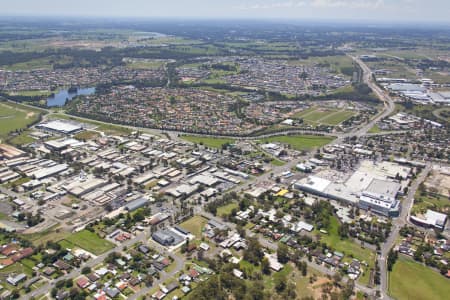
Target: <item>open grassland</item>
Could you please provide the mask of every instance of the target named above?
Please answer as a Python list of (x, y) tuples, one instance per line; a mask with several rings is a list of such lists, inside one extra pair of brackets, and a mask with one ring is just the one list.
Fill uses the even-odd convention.
[(262, 142), (266, 143), (270, 143), (277, 142), (286, 144), (290, 145), (293, 149), (301, 151), (304, 150), (306, 151), (321, 147), (331, 142), (334, 139), (331, 137), (322, 136), (302, 135), (293, 135), (291, 136), (278, 136), (262, 139)]
[(398, 300), (409, 299), (434, 300), (435, 299), (447, 299), (450, 294), (450, 283), (448, 279), (433, 270), (406, 257), (400, 256), (396, 263), (394, 265), (392, 272), (389, 273), (389, 292), (392, 297)]
[(188, 231), (194, 235), (199, 239), (202, 237), (202, 230), (207, 222), (207, 221), (208, 220), (203, 217), (199, 216), (195, 216), (180, 224), (180, 227)]
[(72, 234), (64, 239), (68, 240), (67, 241), (83, 249), (96, 255), (101, 254), (115, 247), (114, 244), (104, 239), (100, 238), (97, 234), (87, 230), (85, 230)]
[(44, 245), (49, 241), (56, 242), (61, 240), (69, 236), (71, 234), (70, 233), (59, 228), (59, 224), (56, 224), (56, 225), (44, 231), (38, 233), (28, 234), (24, 234), (23, 237), (33, 243), (33, 245), (37, 246)]
[(444, 212), (450, 208), (450, 202), (449, 198), (442, 195), (434, 195), (430, 193), (426, 193), (425, 195), (421, 195), (421, 192), (416, 192), (414, 199), (414, 204), (412, 210), (413, 214), (421, 214), (426, 213), (427, 209), (431, 209), (435, 211), (439, 211)]
[(204, 137), (200, 136), (183, 135), (181, 138), (190, 142), (198, 144), (201, 144), (207, 147), (214, 148), (221, 148), (223, 144), (230, 143), (230, 144), (234, 143), (234, 139), (224, 138), (220, 138)]
[(314, 57), (310, 57), (304, 60), (293, 60), (288, 63), (295, 65), (319, 65), (324, 66), (330, 68), (331, 72), (344, 74), (349, 75), (351, 74), (350, 70), (353, 69), (353, 63), (351, 58), (342, 54), (341, 56), (336, 56)]
[(27, 107), (20, 105), (7, 102), (0, 102), (0, 139), (5, 139), (10, 132), (17, 130), (26, 128), (29, 125), (37, 121), (39, 117), (40, 110), (36, 109), (31, 109)]
[(220, 216), (229, 215), (232, 211), (234, 208), (238, 209), (238, 204), (234, 202), (231, 203), (217, 208), (217, 215)]

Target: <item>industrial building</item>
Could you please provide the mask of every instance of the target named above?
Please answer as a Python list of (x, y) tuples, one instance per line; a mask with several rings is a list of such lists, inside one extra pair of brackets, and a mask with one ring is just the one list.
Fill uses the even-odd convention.
[(74, 134), (84, 129), (81, 125), (74, 124), (66, 121), (58, 120), (53, 120), (55, 121), (45, 122), (47, 123), (42, 123), (36, 126), (37, 128), (42, 129), (48, 131), (66, 134)]
[(436, 212), (431, 210), (427, 210), (427, 211), (423, 217), (415, 216), (411, 216), (410, 219), (414, 224), (428, 228), (432, 228), (433, 227), (442, 230), (446, 227), (445, 226), (447, 219), (447, 215), (442, 213)]
[(154, 240), (164, 246), (173, 246), (178, 244), (184, 241), (184, 238), (179, 235), (177, 235), (174, 231), (167, 229), (163, 229), (165, 230), (159, 230), (152, 234), (153, 241)]
[(128, 203), (125, 207), (126, 210), (130, 212), (134, 211), (138, 209), (147, 205), (148, 203), (148, 199), (144, 198), (140, 198), (138, 199)]
[(12, 146), (5, 144), (0, 144), (0, 160), (3, 159), (13, 159), (25, 156), (27, 155), (25, 152)]
[(399, 215), (400, 205), (396, 197), (401, 192), (402, 184), (395, 179), (408, 178), (410, 172), (410, 168), (389, 162), (382, 162), (376, 165), (370, 161), (363, 161), (358, 169), (345, 180), (342, 179), (342, 175), (338, 174), (331, 179), (324, 178), (318, 175), (306, 177), (293, 184), (295, 188), (316, 195), (354, 205), (356, 205), (365, 210), (370, 210), (381, 215), (394, 217)]
[(65, 164), (60, 164), (52, 166), (47, 168), (43, 168), (36, 171), (32, 174), (32, 176), (33, 178), (38, 180), (46, 178), (51, 176), (56, 175), (67, 170), (68, 170), (68, 165), (64, 163)]

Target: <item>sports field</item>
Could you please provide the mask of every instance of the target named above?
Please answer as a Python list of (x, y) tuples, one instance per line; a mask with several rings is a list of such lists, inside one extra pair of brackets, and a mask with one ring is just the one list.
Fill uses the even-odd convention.
[(331, 142), (334, 139), (331, 137), (324, 136), (302, 135), (294, 135), (290, 136), (278, 136), (262, 139), (262, 142), (267, 143), (277, 142), (286, 144), (290, 145), (293, 149), (301, 151), (304, 150), (306, 151), (321, 147)]
[(181, 138), (190, 142), (198, 144), (201, 144), (207, 147), (214, 148), (221, 148), (223, 144), (230, 143), (235, 143), (233, 139), (224, 138), (220, 138), (204, 137), (200, 136), (184, 135), (185, 136), (181, 136)]
[(312, 107), (294, 115), (294, 117), (303, 119), (304, 123), (312, 125), (328, 125), (333, 126), (338, 125), (356, 114), (355, 112), (349, 110), (341, 109), (328, 108), (316, 107)]
[(435, 299), (447, 299), (450, 294), (450, 283), (448, 279), (438, 273), (427, 267), (401, 255), (400, 255), (392, 270), (389, 274), (389, 294), (394, 298), (398, 300), (409, 299), (434, 300)]

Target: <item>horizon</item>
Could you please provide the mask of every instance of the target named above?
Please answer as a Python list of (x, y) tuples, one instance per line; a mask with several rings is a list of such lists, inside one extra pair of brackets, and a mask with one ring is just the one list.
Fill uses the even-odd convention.
[[(389, 28), (395, 26), (400, 26), (404, 28), (414, 29), (418, 28), (437, 29), (450, 29), (450, 20), (446, 21), (428, 21), (416, 22), (405, 20), (381, 20), (359, 19), (331, 19), (309, 18), (295, 19), (297, 18), (282, 18), (272, 17), (274, 18), (226, 17), (219, 18), (199, 16), (201, 17), (172, 16), (164, 17), (152, 16), (109, 16), (101, 15), (97, 16), (91, 15), (69, 15), (65, 16), (49, 15), (5, 15), (0, 13), (0, 21), (28, 22), (45, 21), (76, 21), (83, 20), (96, 21), (92, 23), (104, 23), (122, 21), (147, 23), (156, 22), (189, 22), (193, 23), (198, 22), (208, 22), (212, 23), (229, 22), (237, 22), (257, 24), (266, 24), (304, 26), (322, 26), (351, 27), (359, 26), (370, 27)], [(449, 28), (442, 28), (437, 26), (443, 26)]]
[(205, 0), (182, 1), (178, 0), (168, 0), (163, 3), (141, 0), (130, 0), (125, 3), (121, 1), (87, 0), (80, 0), (75, 3), (67, 0), (62, 0), (55, 3), (49, 0), (34, 1), (28, 0), (17, 0), (15, 1), (1, 4), (2, 12), (1, 17), (40, 17), (49, 18), (53, 17), (125, 19), (150, 19), (154, 18), (163, 19), (204, 20), (246, 20), (304, 22), (312, 21), (325, 22), (335, 22), (390, 24), (450, 24), (448, 17), (450, 10), (450, 2), (443, 0), (430, 0), (425, 3), (421, 0), (294, 0), (254, 0), (242, 2), (235, 0), (215, 3)]

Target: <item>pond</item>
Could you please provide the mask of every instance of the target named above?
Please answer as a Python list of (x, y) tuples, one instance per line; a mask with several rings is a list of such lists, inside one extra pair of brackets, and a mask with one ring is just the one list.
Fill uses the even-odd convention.
[(49, 107), (60, 106), (64, 106), (66, 102), (66, 99), (71, 100), (75, 97), (81, 95), (91, 95), (95, 93), (95, 87), (92, 87), (88, 88), (80, 88), (75, 91), (69, 91), (68, 89), (62, 90), (55, 94), (47, 99), (47, 106)]

